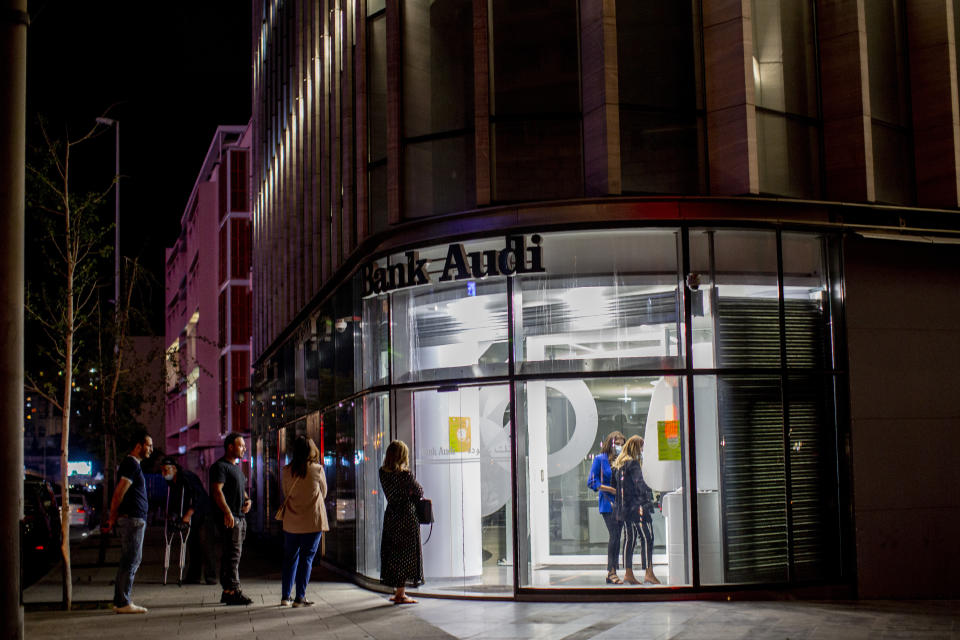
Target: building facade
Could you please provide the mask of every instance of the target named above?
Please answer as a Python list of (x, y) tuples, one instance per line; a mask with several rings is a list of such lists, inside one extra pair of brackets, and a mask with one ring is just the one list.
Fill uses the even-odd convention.
[[(941, 489), (958, 481), (948, 454), (960, 441), (952, 381), (960, 373), (957, 278), (960, 274), (960, 148), (957, 81), (958, 6), (956, 0), (810, 1), (500, 0), (255, 0), (253, 14), (253, 470), (256, 530), (275, 532), (279, 474), (292, 438), (305, 432), (320, 445), (330, 490), (324, 559), (367, 584), (378, 580), (382, 500), (377, 473), (386, 445), (395, 438), (410, 444), (413, 469), (433, 503), (438, 522), (424, 531), (425, 593), (483, 597), (685, 597), (689, 594), (774, 592), (823, 597), (956, 597), (954, 539), (960, 532), (960, 503)], [(611, 432), (644, 438), (643, 477), (656, 494), (653, 561), (660, 585), (612, 590), (605, 582), (608, 533), (587, 482), (593, 456)]]
[(181, 233), (174, 246), (166, 251), (166, 377), (165, 452), (181, 456), (182, 465), (204, 476), (205, 469), (222, 455), (222, 438), (230, 432), (249, 433), (249, 413), (246, 400), (250, 377), (251, 293), (251, 220), (249, 186), (249, 134), (246, 126), (220, 126), (214, 136), (181, 219)]

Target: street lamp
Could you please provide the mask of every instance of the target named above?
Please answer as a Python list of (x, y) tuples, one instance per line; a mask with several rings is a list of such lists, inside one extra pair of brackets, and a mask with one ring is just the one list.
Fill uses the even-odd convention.
[(120, 184), (119, 180), (120, 158), (120, 124), (118, 120), (105, 117), (97, 117), (95, 122), (109, 127), (112, 126), (115, 130), (115, 182), (114, 186), (115, 190), (115, 287), (114, 302), (115, 308), (119, 308), (120, 292), (120, 260), (119, 256), (120, 240)]

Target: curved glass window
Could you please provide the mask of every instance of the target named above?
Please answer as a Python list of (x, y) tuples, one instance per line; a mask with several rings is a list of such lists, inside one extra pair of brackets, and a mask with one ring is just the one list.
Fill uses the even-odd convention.
[[(356, 278), (316, 311), (310, 328), (290, 340), (303, 350), (296, 359), (284, 348), (258, 373), (257, 482), (266, 485), (255, 492), (268, 507), (278, 507), (277, 477), (291, 436), (305, 431), (320, 445), (329, 485), (326, 559), (374, 580), (379, 577), (383, 498), (377, 474), (388, 442), (400, 438), (410, 447), (412, 469), (434, 506), (434, 527), (422, 529), (426, 594), (500, 596), (535, 590), (606, 588), (608, 571), (630, 568), (639, 580), (683, 591), (713, 586), (843, 581), (839, 541), (844, 509), (838, 481), (838, 401), (844, 385), (834, 352), (835, 319), (839, 314), (837, 236), (819, 232), (677, 226), (497, 236), (408, 250), (364, 264)], [(646, 497), (636, 513), (613, 510), (608, 496), (624, 485), (608, 445), (618, 433), (626, 444), (643, 442), (630, 491)], [(322, 404), (305, 416), (290, 410), (291, 388)]]
[[(424, 272), (434, 285), (407, 288), (391, 294), (392, 307), (393, 383), (506, 375), (508, 370), (508, 347), (506, 278), (483, 280), (466, 277), (462, 269), (471, 269), (475, 255), (481, 269), (490, 269), (489, 252), (497, 252), (505, 247), (502, 239), (464, 243), (465, 256), (450, 256), (449, 246), (435, 247), (409, 255), (401, 254), (391, 257), (389, 267), (399, 280), (401, 272), (410, 273), (418, 261), (428, 260)], [(462, 258), (464, 262), (454, 264), (454, 258)]]

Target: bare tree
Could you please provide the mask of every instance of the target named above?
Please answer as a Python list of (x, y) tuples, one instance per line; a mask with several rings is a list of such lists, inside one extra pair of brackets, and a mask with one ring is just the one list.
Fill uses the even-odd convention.
[(27, 296), (27, 315), (41, 330), (43, 340), (31, 346), (57, 369), (46, 374), (25, 373), (25, 387), (51, 403), (62, 414), (60, 460), (63, 604), (68, 611), (72, 606), (72, 577), (69, 533), (69, 493), (68, 468), (70, 424), (75, 412), (72, 399), (77, 391), (75, 378), (79, 370), (76, 355), (82, 346), (83, 332), (93, 326), (98, 304), (98, 273), (100, 260), (109, 255), (112, 249), (105, 237), (112, 227), (97, 217), (97, 210), (109, 193), (110, 187), (98, 192), (73, 193), (71, 189), (71, 158), (77, 148), (98, 135), (97, 125), (76, 139), (71, 139), (68, 131), (62, 140), (52, 138), (42, 120), (40, 124), (45, 150), (40, 166), (28, 166), (31, 188), (27, 208), (41, 216), (46, 236), (38, 248), (47, 255), (51, 276), (32, 283)]

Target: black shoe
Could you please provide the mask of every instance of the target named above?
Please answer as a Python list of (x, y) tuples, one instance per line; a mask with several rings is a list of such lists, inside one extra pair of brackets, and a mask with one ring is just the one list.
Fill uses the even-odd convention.
[(231, 606), (248, 605), (252, 603), (252, 600), (244, 595), (238, 590), (231, 594), (225, 594), (226, 601), (224, 602), (223, 597), (221, 600), (225, 605)]
[(225, 604), (227, 603), (229, 598), (231, 598), (233, 594), (229, 594), (225, 591), (223, 591), (221, 595), (220, 602), (220, 603)]
[(315, 603), (312, 601), (310, 601), (305, 598), (301, 599), (296, 597), (292, 604), (293, 607), (300, 607), (311, 606)]
[(214, 585), (218, 583), (219, 581), (215, 578), (209, 578), (205, 579), (205, 584), (208, 585)]

